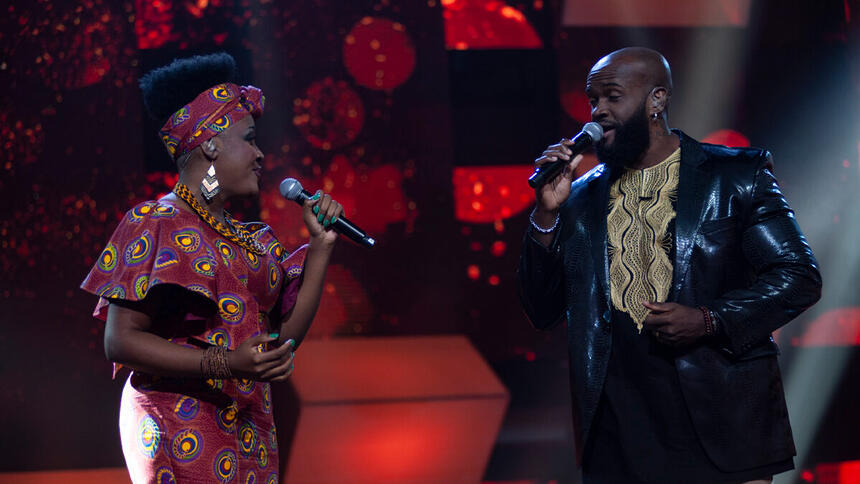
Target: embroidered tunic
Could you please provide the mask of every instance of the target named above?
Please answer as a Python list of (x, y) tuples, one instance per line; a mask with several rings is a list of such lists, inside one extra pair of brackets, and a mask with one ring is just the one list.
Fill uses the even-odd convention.
[(666, 159), (657, 165), (640, 170), (627, 169), (610, 188), (610, 210), (607, 219), (607, 228), (610, 265), (610, 288), (611, 300), (614, 307), (630, 315), (640, 332), (648, 310), (642, 305), (642, 301), (666, 302), (672, 281), (673, 265), (669, 257), (672, 247), (672, 235), (668, 229), (675, 217), (674, 202), (676, 200), (680, 162), (680, 147)]

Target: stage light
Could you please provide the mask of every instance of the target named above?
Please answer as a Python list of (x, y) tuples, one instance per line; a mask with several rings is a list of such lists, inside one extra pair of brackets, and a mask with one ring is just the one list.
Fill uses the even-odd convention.
[(500, 1), (494, 0), (444, 0), (442, 4), (444, 8), (445, 38), (447, 50), (485, 49), (535, 49), (543, 47), (543, 43), (535, 30), (521, 11)]
[(853, 346), (860, 345), (860, 307), (850, 307), (831, 310), (824, 313), (807, 326), (802, 336), (794, 338), (791, 343), (793, 346), (802, 347), (841, 346)]
[(507, 166), (489, 166), (455, 167), (453, 174), (455, 209), (456, 218), (461, 221), (476, 223), (490, 223), (511, 217), (521, 212), (533, 203), (534, 193), (525, 181), (534, 169), (531, 165), (511, 165)]
[(749, 139), (741, 133), (730, 129), (723, 129), (711, 133), (701, 140), (701, 142), (728, 146), (731, 147), (749, 147), (750, 145)]
[(411, 76), (416, 64), (416, 56), (412, 41), (403, 24), (382, 18), (364, 17), (355, 25), (344, 39), (343, 50), (344, 63), (348, 71), (359, 85), (375, 90), (391, 90), (399, 86)]

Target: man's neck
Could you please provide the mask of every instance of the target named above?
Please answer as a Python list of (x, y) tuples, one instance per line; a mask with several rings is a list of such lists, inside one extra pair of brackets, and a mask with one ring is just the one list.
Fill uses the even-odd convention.
[(670, 156), (680, 145), (680, 139), (677, 135), (666, 129), (661, 129), (651, 132), (651, 141), (648, 148), (640, 160), (634, 164), (630, 165), (629, 168), (636, 169), (645, 169), (656, 165), (660, 163)]

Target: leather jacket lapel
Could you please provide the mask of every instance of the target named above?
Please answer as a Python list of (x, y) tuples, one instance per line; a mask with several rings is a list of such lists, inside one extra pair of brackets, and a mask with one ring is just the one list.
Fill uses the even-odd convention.
[(688, 271), (693, 245), (702, 220), (702, 212), (705, 207), (708, 179), (707, 172), (700, 166), (706, 160), (706, 155), (697, 142), (678, 130), (672, 130), (681, 138), (681, 163), (679, 176), (678, 197), (676, 205), (676, 214), (674, 239), (676, 248), (673, 275), (673, 282), (669, 297), (669, 301), (675, 301)]
[(608, 278), (609, 270), (607, 233), (608, 196), (612, 171), (608, 166), (604, 165), (603, 173), (590, 184), (588, 189), (589, 193), (588, 221), (587, 225), (589, 233), (590, 245), (595, 271), (607, 304), (610, 298)]

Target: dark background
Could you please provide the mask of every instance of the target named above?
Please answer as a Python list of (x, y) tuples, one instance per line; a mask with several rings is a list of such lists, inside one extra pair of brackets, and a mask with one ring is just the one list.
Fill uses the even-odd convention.
[[(260, 86), (267, 96), (266, 113), (259, 123), (259, 141), (266, 155), (263, 196), (231, 207), (242, 218), (267, 220), (288, 247), (303, 240), (297, 208), (280, 201), (276, 186), (284, 176), (297, 176), (308, 189), (324, 188), (345, 203), (349, 214), (380, 241), (372, 252), (340, 242), (312, 337), (458, 333), (467, 335), (511, 391), (511, 404), (487, 470), (486, 480), (574, 480), (564, 328), (543, 334), (530, 329), (517, 301), (514, 270), (532, 196), (523, 180), (531, 161), (549, 144), (576, 133), (589, 115), (581, 94), (588, 68), (604, 54), (633, 43), (659, 49), (672, 63), (675, 85), (670, 123), (695, 137), (766, 147), (774, 153), (777, 177), (821, 264), (825, 287), (822, 302), (776, 334), (799, 452), (798, 471), (782, 481), (827, 482), (829, 464), (860, 459), (857, 380), (860, 376), (860, 281), (858, 189), (860, 178), (860, 74), (857, 0), (831, 0), (816, 2), (752, 1), (745, 26), (562, 26), (562, 0), (493, 2), (488, 0), (303, 2), (234, 0), (151, 2), (12, 1), (0, 17), (0, 144), (0, 303), (0, 381), (1, 471), (123, 466), (116, 425), (123, 374), (114, 381), (103, 355), (103, 325), (90, 316), (97, 300), (77, 289), (120, 217), (130, 206), (170, 190), (176, 177), (155, 133), (159, 123), (146, 119), (136, 81), (141, 74), (176, 57), (225, 49), (239, 61), (239, 81)], [(732, 129), (733, 138), (714, 134)]]

